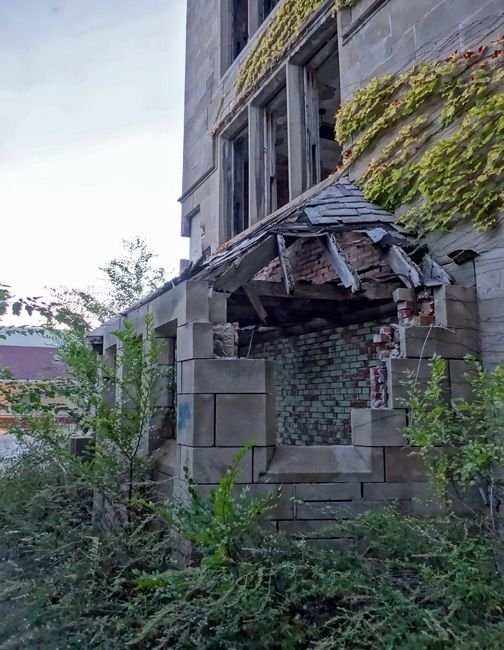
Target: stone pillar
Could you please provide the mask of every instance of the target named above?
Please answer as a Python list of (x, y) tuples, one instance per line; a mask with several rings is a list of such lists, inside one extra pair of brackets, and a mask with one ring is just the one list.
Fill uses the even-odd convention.
[(255, 448), (242, 459), (239, 483), (252, 483), (254, 476), (266, 471), (266, 466), (274, 448), (276, 435), (274, 396), (273, 362), (263, 360), (199, 358), (187, 359), (179, 362), (181, 376), (178, 391), (177, 439), (179, 449), (179, 478), (183, 477), (185, 466), (196, 483), (214, 485), (218, 483), (240, 449), (247, 443), (255, 443)]

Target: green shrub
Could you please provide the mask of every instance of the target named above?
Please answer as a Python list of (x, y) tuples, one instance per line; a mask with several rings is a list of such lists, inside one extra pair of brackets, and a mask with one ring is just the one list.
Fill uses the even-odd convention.
[(442, 357), (434, 357), (430, 362), (431, 376), (425, 387), (418, 388), (414, 374), (405, 383), (409, 393), (405, 405), (409, 410), (409, 425), (406, 430), (407, 437), (419, 450), (432, 480), (440, 493), (445, 495), (450, 486), (465, 488), (477, 487), (488, 512), (487, 522), (493, 532), (499, 532), (502, 527), (500, 508), (504, 495), (501, 483), (501, 473), (504, 466), (504, 363), (499, 364), (492, 371), (485, 371), (475, 359), (467, 357), (468, 370), (465, 377), (471, 390), (469, 399), (447, 399), (445, 385), (447, 373), (446, 362)]

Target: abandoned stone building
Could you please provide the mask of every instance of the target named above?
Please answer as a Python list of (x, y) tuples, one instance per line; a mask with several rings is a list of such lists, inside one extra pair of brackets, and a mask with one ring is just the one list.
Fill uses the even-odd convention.
[[(477, 229), (463, 217), (450, 228), (430, 229), (421, 239), (400, 223), (404, 209), (371, 198), (361, 182), (376, 157), (396, 146), (393, 137), (408, 139), (395, 123), (358, 158), (351, 152), (363, 143), (355, 135), (345, 146), (334, 139), (335, 114), (375, 77), (387, 80), (375, 86), (384, 97), (400, 73), (424, 62), (442, 61), (457, 50), (473, 65), (501, 65), (499, 39), (504, 23), (504, 0), (281, 0), (188, 0), (182, 215), (182, 235), (190, 238), (190, 259), (184, 263), (178, 278), (97, 331), (104, 355), (114, 355), (118, 341), (111, 334), (123, 318), (133, 320), (141, 333), (146, 312), (152, 314), (158, 337), (166, 339), (164, 364), (176, 364), (177, 394), (165, 392), (159, 410), (177, 404), (177, 421), (173, 430), (150, 433), (146, 449), (159, 448), (155, 476), (176, 491), (183, 488), (184, 465), (204, 490), (216, 483), (241, 446), (251, 441), (256, 445), (242, 461), (240, 482), (250, 484), (252, 495), (283, 489), (271, 517), (281, 531), (308, 533), (323, 527), (328, 519), (344, 517), (395, 501), (407, 512), (419, 512), (430, 506), (415, 499), (428, 496), (428, 485), (420, 462), (401, 434), (407, 422), (402, 381), (406, 369), (414, 372), (420, 385), (428, 375), (427, 360), (436, 352), (448, 360), (447, 390), (452, 397), (467, 395), (464, 356), (478, 355), (488, 367), (504, 357), (504, 237), (498, 215), (486, 229)], [(427, 104), (428, 124), (440, 124), (436, 106)], [(447, 136), (443, 126), (428, 137), (435, 141)], [(382, 116), (379, 112), (365, 124), (370, 131)]]

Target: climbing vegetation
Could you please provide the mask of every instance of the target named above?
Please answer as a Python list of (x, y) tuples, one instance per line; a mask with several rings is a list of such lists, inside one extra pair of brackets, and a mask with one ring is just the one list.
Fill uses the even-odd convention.
[[(273, 17), (271, 23), (263, 33), (252, 51), (241, 65), (236, 82), (236, 91), (238, 96), (245, 95), (270, 71), (286, 52), (298, 36), (312, 14), (324, 4), (324, 0), (285, 0)], [(359, 0), (334, 0), (333, 16), (339, 9), (348, 8), (356, 4)]]
[(238, 95), (246, 94), (279, 60), (296, 38), (311, 15), (322, 6), (324, 0), (285, 0), (274, 16), (270, 26), (264, 31), (255, 47), (245, 60), (239, 70), (236, 85), (236, 90)]
[(478, 229), (484, 230), (495, 225), (498, 214), (504, 204), (503, 182), (504, 178), (504, 95), (502, 91), (504, 77), (502, 40), (476, 50), (457, 53), (445, 60), (419, 64), (399, 75), (388, 75), (372, 80), (343, 105), (336, 117), (336, 140), (344, 145), (354, 138), (353, 145), (344, 152), (344, 166), (351, 164), (365, 153), (372, 151), (393, 128), (398, 129), (396, 136), (383, 147), (367, 168), (360, 180), (360, 184), (368, 200), (379, 203), (391, 211), (405, 204), (410, 206), (401, 219), (406, 227), (419, 233), (451, 228), (459, 219), (470, 219)]

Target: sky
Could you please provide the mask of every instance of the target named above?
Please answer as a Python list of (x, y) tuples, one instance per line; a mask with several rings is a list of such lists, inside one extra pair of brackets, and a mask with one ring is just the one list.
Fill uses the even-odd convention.
[(45, 295), (44, 288), (62, 285), (79, 287), (100, 286), (99, 267), (121, 252), (121, 239), (142, 235), (159, 257), (157, 261), (169, 271), (177, 272), (180, 259), (188, 256), (188, 242), (180, 237), (180, 207), (177, 200), (181, 193), (185, 27), (185, 0), (0, 0), (0, 283), (9, 284), (17, 295)]

